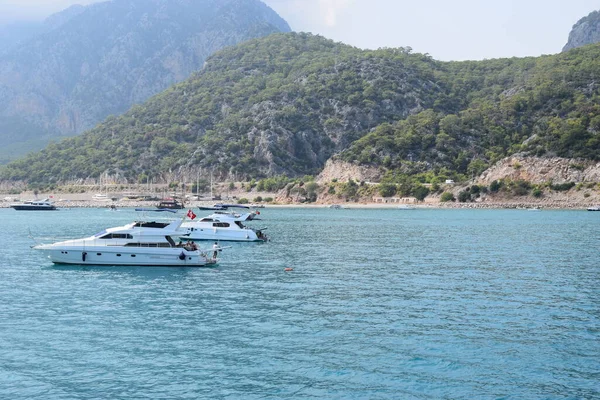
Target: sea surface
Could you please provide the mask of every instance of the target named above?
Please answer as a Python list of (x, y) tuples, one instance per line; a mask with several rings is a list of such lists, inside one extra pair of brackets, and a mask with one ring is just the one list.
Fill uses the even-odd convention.
[(141, 218), (134, 210), (75, 209), (41, 213), (0, 209), (0, 399), (281, 399), (323, 398), (332, 399), (600, 399), (600, 214), (583, 211), (341, 209), (266, 208), (253, 226), (266, 228), (273, 241), (263, 244), (234, 244), (223, 252), (220, 266), (211, 268), (54, 266), (42, 253), (30, 249), (31, 244), (90, 235), (107, 228)]

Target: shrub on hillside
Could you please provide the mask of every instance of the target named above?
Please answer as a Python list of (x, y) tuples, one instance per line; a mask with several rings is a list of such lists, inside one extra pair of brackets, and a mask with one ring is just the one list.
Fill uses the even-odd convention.
[(471, 200), (471, 193), (467, 191), (460, 191), (458, 195), (458, 201), (461, 202), (467, 202)]
[(558, 191), (567, 191), (569, 190), (575, 186), (575, 183), (573, 182), (566, 182), (568, 183), (556, 184), (550, 184), (550, 188), (553, 190)]
[(499, 191), (502, 186), (502, 182), (497, 180), (494, 180), (494, 181), (490, 183), (489, 188), (490, 192), (494, 193)]
[(455, 201), (455, 198), (453, 194), (449, 192), (444, 192), (441, 196), (440, 201), (442, 202)]
[(519, 180), (517, 181), (512, 183), (512, 191), (514, 195), (519, 196), (523, 196), (528, 195), (531, 189), (531, 184), (528, 182), (523, 180)]

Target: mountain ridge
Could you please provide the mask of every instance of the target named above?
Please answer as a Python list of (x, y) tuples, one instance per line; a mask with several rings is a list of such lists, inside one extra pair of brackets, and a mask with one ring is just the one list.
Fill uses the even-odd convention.
[(25, 142), (39, 146), (47, 139), (77, 134), (92, 127), (107, 116), (124, 112), (133, 104), (143, 102), (149, 97), (186, 78), (193, 72), (201, 68), (207, 56), (224, 47), (279, 31), (290, 31), (289, 25), (259, 0), (200, 0), (193, 2), (186, 0), (116, 0), (109, 2), (95, 3), (85, 7), (72, 7), (46, 21), (50, 28), (44, 34), (28, 40), (24, 45), (0, 56), (0, 143), (5, 150), (1, 155), (7, 156), (17, 144)]

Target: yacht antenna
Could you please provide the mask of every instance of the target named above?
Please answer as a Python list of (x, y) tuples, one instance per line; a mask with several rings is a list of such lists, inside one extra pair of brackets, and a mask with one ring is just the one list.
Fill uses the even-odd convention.
[(36, 244), (29, 246), (32, 247), (32, 248), (40, 244), (35, 238), (32, 233), (30, 228), (28, 228), (28, 237)]

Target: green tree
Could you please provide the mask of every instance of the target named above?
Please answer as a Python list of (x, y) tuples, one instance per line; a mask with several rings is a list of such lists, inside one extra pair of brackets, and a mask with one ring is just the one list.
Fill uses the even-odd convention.
[(378, 185), (378, 190), (379, 194), (383, 197), (391, 197), (396, 194), (397, 188), (398, 187), (394, 184), (390, 183), (382, 183)]
[(414, 188), (413, 193), (413, 194), (418, 201), (424, 201), (425, 198), (429, 195), (430, 191), (430, 189), (424, 186), (420, 185), (419, 185)]

